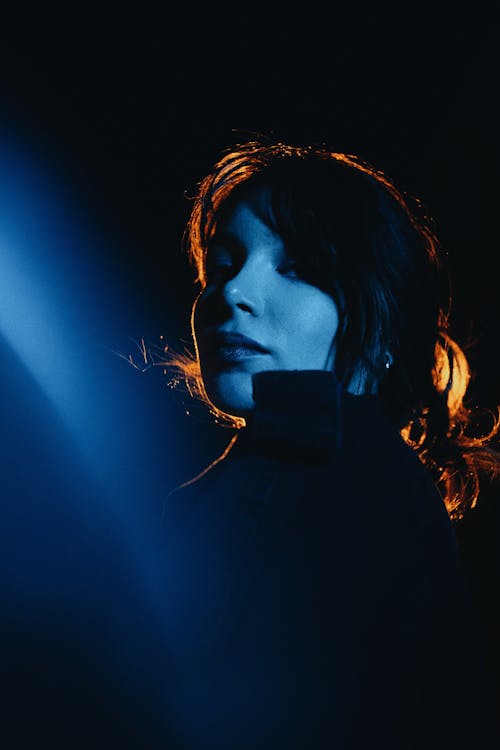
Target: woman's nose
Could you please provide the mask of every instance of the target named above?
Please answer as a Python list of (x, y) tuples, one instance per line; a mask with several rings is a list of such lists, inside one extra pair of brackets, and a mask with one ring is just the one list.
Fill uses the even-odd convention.
[(231, 307), (239, 307), (258, 314), (262, 308), (264, 288), (264, 281), (261, 270), (254, 264), (246, 262), (236, 274), (226, 281), (223, 288), (222, 293), (224, 299), (227, 305)]

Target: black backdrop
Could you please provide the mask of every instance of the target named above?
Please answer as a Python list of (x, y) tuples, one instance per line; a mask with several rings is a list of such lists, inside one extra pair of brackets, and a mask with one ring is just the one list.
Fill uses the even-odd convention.
[[(40, 159), (71, 202), (73, 212), (99, 239), (99, 250), (87, 248), (88, 254), (103, 268), (118, 302), (109, 328), (103, 320), (106, 345), (128, 354), (142, 337), (153, 344), (168, 341), (180, 348), (189, 341), (188, 315), (194, 294), (193, 274), (181, 252), (181, 235), (190, 205), (185, 197), (223, 147), (254, 132), (264, 132), (301, 142), (326, 142), (336, 150), (357, 153), (387, 171), (401, 187), (422, 199), (449, 254), (455, 296), (452, 320), (456, 337), (475, 341), (469, 355), (473, 371), (470, 392), (472, 399), (492, 408), (500, 400), (498, 348), (498, 281), (499, 275), (497, 186), (499, 117), (497, 108), (498, 28), (490, 18), (460, 14), (438, 20), (428, 11), (409, 11), (405, 17), (364, 16), (354, 8), (350, 15), (306, 7), (286, 16), (249, 6), (226, 13), (178, 7), (175, 18), (147, 15), (41, 18), (39, 23), (5, 25), (2, 31), (0, 94), (0, 134)], [(161, 368), (150, 379), (118, 358), (114, 358), (107, 373), (145, 430), (155, 472), (149, 477), (149, 490), (172, 486), (201, 468), (227, 441), (196, 408), (186, 417), (187, 400), (166, 388)], [(500, 665), (496, 634), (500, 627), (499, 499), (497, 486), (483, 488), (478, 507), (456, 529), (484, 631), (492, 677), (498, 686)], [(167, 422), (176, 444), (166, 445), (162, 429)], [(167, 449), (172, 459), (163, 466)]]

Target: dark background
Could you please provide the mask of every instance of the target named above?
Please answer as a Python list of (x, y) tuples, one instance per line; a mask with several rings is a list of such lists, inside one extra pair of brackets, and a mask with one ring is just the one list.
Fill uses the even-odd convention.
[[(269, 9), (241, 6), (226, 15), (188, 6), (170, 19), (142, 16), (40, 18), (40, 22), (4, 24), (0, 54), (0, 136), (54, 183), (64, 198), (79, 243), (66, 245), (60, 259), (69, 271), (83, 261), (97, 280), (87, 307), (103, 306), (99, 324), (92, 323), (92, 341), (141, 361), (137, 344), (142, 338), (154, 348), (168, 343), (178, 349), (189, 344), (189, 311), (196, 291), (192, 272), (181, 250), (181, 235), (189, 209), (187, 197), (222, 148), (258, 131), (298, 142), (325, 142), (336, 150), (358, 154), (387, 172), (402, 188), (422, 199), (448, 252), (454, 291), (452, 322), (457, 339), (474, 343), (468, 352), (473, 375), (469, 390), (470, 400), (492, 408), (500, 401), (498, 347), (498, 131), (498, 26), (491, 19), (464, 13), (438, 19), (430, 12), (405, 8), (405, 16), (350, 14), (305, 7), (301, 12), (270, 16)], [(100, 383), (109, 400), (102, 413), (102, 445), (109, 447), (113, 478), (105, 493), (127, 498), (127, 513), (133, 513), (141, 491), (155, 506), (166, 490), (200, 470), (227, 443), (227, 435), (214, 428), (208, 416), (181, 393), (168, 388), (162, 367), (131, 367), (124, 358), (96, 348), (85, 378)], [(496, 634), (500, 631), (499, 499), (497, 486), (483, 488), (478, 506), (456, 529), (479, 615), (493, 682), (499, 696), (500, 661)], [(58, 462), (58, 429), (49, 415), (26, 403), (18, 384), (25, 374), (20, 360), (18, 377), (7, 355), (15, 401), (4, 394), (4, 410), (23, 402), (26, 424), (49, 425), (56, 436), (51, 460)], [(21, 430), (10, 452), (39, 457), (38, 437), (31, 431), (28, 449)], [(3, 489), (19, 498), (19, 485), (14, 480)], [(43, 497), (43, 481), (28, 499)], [(112, 503), (110, 529), (119, 504)], [(69, 290), (79, 280), (68, 273)], [(52, 478), (47, 480), (48, 493), (54, 498)]]

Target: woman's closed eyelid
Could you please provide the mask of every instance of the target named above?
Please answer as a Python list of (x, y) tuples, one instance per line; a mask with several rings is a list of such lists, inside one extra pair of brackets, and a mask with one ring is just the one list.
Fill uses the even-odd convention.
[[(248, 260), (248, 256), (245, 258), (236, 259), (233, 253), (225, 248), (219, 247), (212, 250), (206, 257), (206, 272), (209, 273), (225, 269), (231, 269), (238, 264), (238, 272), (245, 266)], [(297, 264), (297, 260), (290, 256), (285, 254), (285, 256), (278, 259), (273, 263), (273, 268), (281, 275), (289, 275), (298, 276)]]
[(207, 261), (207, 269), (210, 269), (224, 267), (229, 267), (233, 266), (232, 260), (227, 258), (218, 258), (211, 260)]
[[(215, 260), (207, 263), (206, 270), (207, 274), (226, 269), (231, 269), (234, 265), (230, 259), (221, 259), (219, 260)], [(296, 261), (288, 260), (281, 263), (276, 267), (276, 271), (281, 275), (291, 275), (298, 276), (297, 264)]]
[(207, 272), (214, 269), (218, 269), (222, 267), (230, 267), (233, 265), (234, 261), (230, 254), (226, 251), (217, 250), (213, 250), (207, 254), (205, 261), (206, 269)]
[(286, 260), (279, 264), (277, 269), (279, 273), (284, 274), (288, 274), (292, 273), (298, 275), (297, 261), (291, 258), (287, 258)]

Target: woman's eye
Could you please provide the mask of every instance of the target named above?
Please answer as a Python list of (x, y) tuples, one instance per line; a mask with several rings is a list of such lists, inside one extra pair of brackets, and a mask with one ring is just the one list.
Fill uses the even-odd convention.
[(215, 274), (228, 272), (232, 267), (232, 263), (227, 260), (218, 260), (207, 263), (206, 270), (207, 275), (211, 276)]
[(232, 264), (229, 262), (224, 262), (220, 261), (222, 262), (218, 262), (210, 264), (209, 263), (208, 269), (210, 270), (214, 270), (228, 268), (232, 267)]
[(298, 277), (298, 271), (297, 262), (293, 260), (289, 259), (280, 265), (278, 269), (278, 272), (283, 275), (289, 276)]

